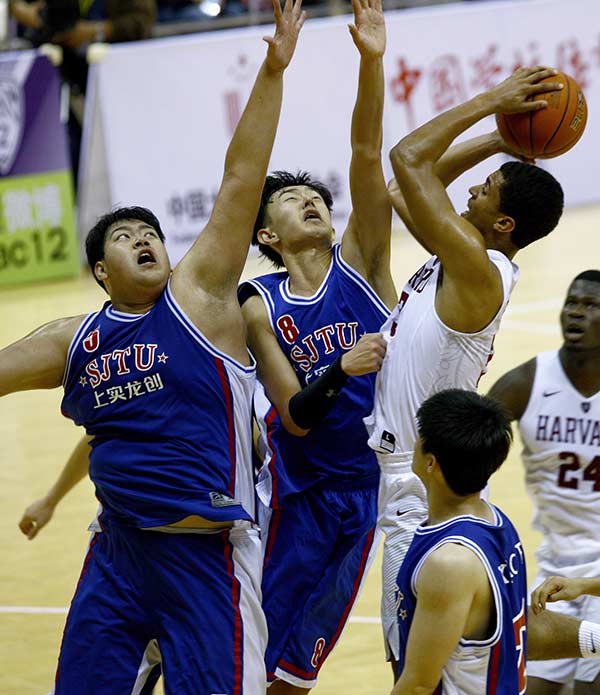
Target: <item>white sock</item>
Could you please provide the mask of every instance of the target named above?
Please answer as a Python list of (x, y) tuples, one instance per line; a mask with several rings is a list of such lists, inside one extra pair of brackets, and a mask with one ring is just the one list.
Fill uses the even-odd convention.
[(578, 640), (582, 658), (600, 658), (600, 624), (584, 620), (579, 625)]

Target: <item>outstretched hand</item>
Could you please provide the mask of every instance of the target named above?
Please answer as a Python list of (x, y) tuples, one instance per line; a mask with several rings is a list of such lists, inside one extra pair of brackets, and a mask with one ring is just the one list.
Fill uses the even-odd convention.
[(381, 0), (351, 0), (354, 14), (354, 24), (348, 25), (353, 40), (361, 55), (361, 56), (377, 58), (383, 56), (386, 45), (386, 32)]
[(302, 0), (286, 0), (282, 11), (280, 0), (273, 0), (274, 15), (276, 27), (274, 37), (262, 37), (268, 45), (266, 61), (268, 69), (274, 72), (281, 72), (287, 67), (294, 53), (298, 36), (306, 18), (306, 12), (301, 10)]
[(547, 101), (543, 99), (530, 100), (530, 97), (562, 89), (564, 85), (560, 82), (541, 82), (541, 80), (557, 75), (557, 70), (541, 66), (533, 68), (521, 67), (506, 79), (487, 93), (493, 101), (493, 105), (495, 113), (518, 113), (538, 110), (547, 107)]
[(554, 602), (562, 600), (573, 600), (585, 593), (585, 587), (582, 580), (578, 578), (568, 578), (556, 576), (552, 576), (547, 578), (544, 582), (533, 590), (531, 596), (531, 606), (533, 611), (536, 615), (546, 608), (546, 602)]

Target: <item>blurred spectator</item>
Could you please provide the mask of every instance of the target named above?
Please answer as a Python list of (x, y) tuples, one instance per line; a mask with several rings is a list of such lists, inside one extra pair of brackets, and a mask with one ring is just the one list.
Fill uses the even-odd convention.
[(75, 49), (95, 41), (105, 41), (114, 42), (135, 40), (150, 37), (155, 19), (155, 0), (14, 0), (10, 4), (11, 15), (26, 29), (22, 34), (36, 45), (50, 41), (72, 49)]
[(72, 167), (76, 184), (79, 158), (83, 111), (83, 97), (86, 89), (88, 67), (84, 51), (90, 43), (132, 41), (150, 37), (156, 17), (155, 0), (13, 0), (10, 4), (10, 12), (19, 25), (21, 35), (37, 46), (47, 42), (58, 44), (63, 47), (63, 61), (60, 69), (63, 79), (70, 87), (70, 109), (68, 125)]

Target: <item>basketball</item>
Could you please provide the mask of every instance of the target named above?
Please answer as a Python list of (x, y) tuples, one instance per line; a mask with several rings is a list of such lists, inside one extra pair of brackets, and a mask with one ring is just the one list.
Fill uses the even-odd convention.
[(546, 100), (548, 104), (546, 108), (525, 113), (505, 114), (496, 114), (496, 120), (499, 131), (506, 144), (517, 154), (530, 158), (548, 159), (563, 154), (573, 147), (579, 140), (584, 132), (587, 120), (587, 104), (582, 91), (574, 79), (564, 73), (560, 72), (539, 82), (560, 82), (564, 85), (562, 90), (536, 95), (530, 98)]

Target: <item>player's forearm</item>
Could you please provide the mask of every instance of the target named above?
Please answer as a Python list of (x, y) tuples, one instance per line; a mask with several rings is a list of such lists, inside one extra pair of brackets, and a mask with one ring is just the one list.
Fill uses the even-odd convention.
[(577, 582), (580, 595), (587, 595), (600, 596), (600, 578), (578, 578)]
[(64, 497), (74, 487), (83, 479), (87, 476), (89, 468), (89, 457), (91, 437), (87, 436), (82, 438), (73, 451), (57, 479), (46, 495), (46, 499), (51, 506), (56, 506)]
[(490, 133), (476, 137), (452, 146), (441, 156), (436, 165), (435, 170), (436, 174), (446, 187), (461, 175), (487, 158), (505, 151), (505, 146), (499, 134), (495, 131)]
[(391, 695), (432, 695), (436, 686), (431, 686), (428, 684), (423, 684), (418, 678), (414, 677), (407, 673), (403, 673), (402, 675), (395, 685)]
[(484, 93), (441, 114), (406, 136), (392, 149), (390, 156), (395, 175), (397, 179), (403, 178), (403, 172), (410, 172), (410, 168), (415, 168), (425, 164), (437, 162), (455, 139), (459, 135), (483, 118), (494, 113), (494, 102), (489, 93)]
[(235, 176), (240, 183), (248, 182), (256, 188), (258, 197), (262, 188), (276, 133), (281, 108), (283, 93), (283, 70), (277, 71), (270, 70), (265, 62), (261, 67), (250, 96), (239, 122), (227, 152), (225, 163), (225, 176)]
[(324, 373), (292, 397), (289, 402), (288, 407), (289, 414), (296, 426), (306, 431), (310, 430), (321, 422), (335, 405), (336, 401), (348, 378), (348, 374), (342, 369), (342, 358), (340, 357), (333, 362)]
[[(506, 147), (498, 132), (494, 132), (476, 137), (452, 146), (440, 158), (435, 165), (434, 172), (446, 188), (463, 173), (493, 155), (506, 151)], [(402, 191), (396, 180), (392, 179), (389, 185), (390, 198), (396, 211), (412, 234), (427, 248), (427, 242), (423, 239), (416, 228), (406, 205)]]
[(351, 133), (351, 143), (353, 157), (358, 155), (380, 161), (382, 144), (382, 125), (385, 85), (384, 80), (383, 65), (381, 57), (361, 57), (357, 96), (352, 118)]

